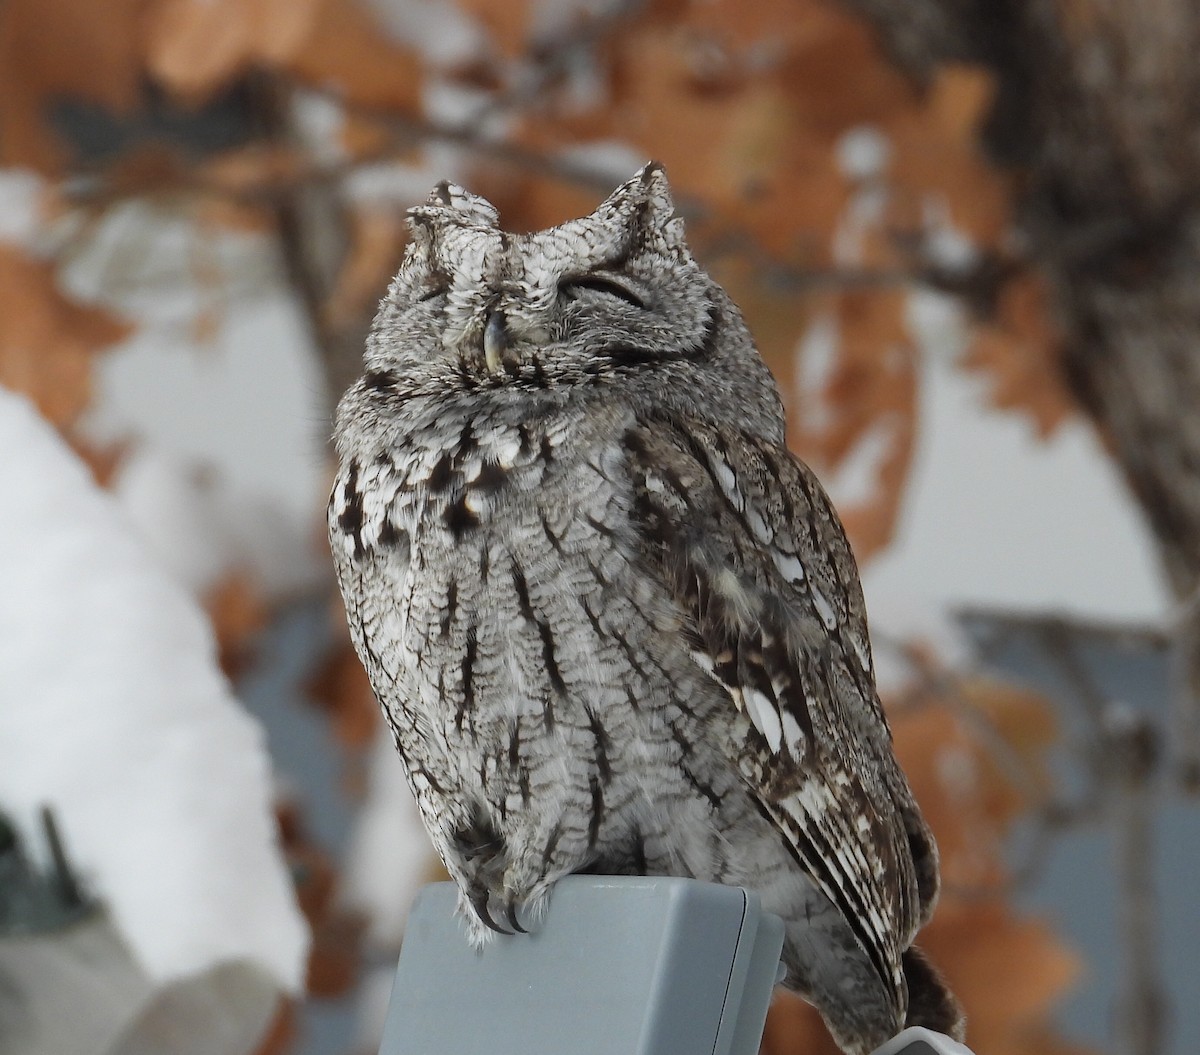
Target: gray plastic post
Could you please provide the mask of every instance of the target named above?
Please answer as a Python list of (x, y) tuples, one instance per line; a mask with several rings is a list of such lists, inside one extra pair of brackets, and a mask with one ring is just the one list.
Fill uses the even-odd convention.
[(425, 888), (412, 906), (379, 1055), (718, 1055), (756, 1055), (782, 949), (783, 925), (777, 916), (761, 911), (757, 896), (743, 889), (672, 878), (571, 876), (555, 885), (549, 912), (534, 934), (496, 937), (481, 953), (469, 947), (462, 922), (455, 916), (457, 889), (447, 882)]
[[(456, 913), (457, 891), (452, 883), (433, 884), (421, 892), (410, 912), (379, 1055), (757, 1055), (770, 998), (779, 973), (784, 923), (760, 907), (758, 896), (747, 890), (676, 878), (570, 876), (556, 884), (547, 916), (531, 935), (497, 936), (482, 952), (472, 949)], [(907, 1030), (876, 1055), (971, 1055), (965, 1048), (926, 1030)]]

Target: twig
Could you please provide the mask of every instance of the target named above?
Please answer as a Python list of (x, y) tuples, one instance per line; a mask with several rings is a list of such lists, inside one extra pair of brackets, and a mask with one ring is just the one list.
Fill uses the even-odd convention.
[(1200, 578), (1192, 590), (1177, 603), (1170, 617), (1171, 642), (1169, 717), (1171, 763), (1182, 788), (1192, 794), (1200, 793)]
[(1154, 727), (1126, 709), (1110, 707), (1105, 725), (1104, 743), (1114, 779), (1115, 860), (1119, 892), (1117, 923), (1122, 956), (1120, 992), (1116, 1001), (1115, 1031), (1118, 1055), (1157, 1055), (1162, 1049), (1166, 997), (1157, 959), (1157, 919), (1153, 864), (1153, 805), (1152, 780), (1159, 752)]

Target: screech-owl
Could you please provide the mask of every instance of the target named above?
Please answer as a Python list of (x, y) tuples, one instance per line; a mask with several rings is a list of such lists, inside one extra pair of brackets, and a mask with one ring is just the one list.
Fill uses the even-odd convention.
[(867, 1053), (910, 1023), (961, 1034), (958, 1006), (911, 941), (932, 910), (938, 889), (937, 850), (897, 763), (878, 699), (858, 572), (839, 520), (814, 475), (785, 449), (781, 397), (734, 304), (692, 259), (661, 168), (650, 164), (587, 217), (527, 236), (506, 233), (491, 203), (446, 183), (411, 213), (412, 240), (368, 337), (364, 375), (341, 399), (335, 433), (341, 465), (329, 506), (330, 537), (352, 636), (389, 723), (429, 834), (456, 884), (473, 939), (528, 928), (558, 879), (574, 872), (677, 875), (750, 887), (786, 922), (786, 983), (815, 1003), (846, 1053)]

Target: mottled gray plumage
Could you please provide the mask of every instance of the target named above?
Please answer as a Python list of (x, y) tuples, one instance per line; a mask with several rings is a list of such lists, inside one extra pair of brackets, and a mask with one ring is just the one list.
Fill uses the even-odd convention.
[(896, 761), (876, 692), (857, 568), (836, 515), (812, 473), (786, 451), (779, 394), (734, 305), (689, 255), (662, 170), (650, 165), (588, 217), (528, 236), (504, 233), (491, 204), (445, 183), (411, 213), (413, 239), (369, 336), (363, 376), (340, 402), (336, 434), (341, 466), (330, 503), (330, 535), (352, 635), (391, 727), (428, 831), (460, 890), (473, 938), (481, 943), (494, 930), (522, 931), (536, 920), (556, 879), (573, 872), (672, 874), (747, 886), (787, 922), (788, 984), (813, 1000), (847, 1053), (868, 1052), (910, 1021), (959, 1032), (957, 1005), (910, 943), (937, 898), (937, 852)]

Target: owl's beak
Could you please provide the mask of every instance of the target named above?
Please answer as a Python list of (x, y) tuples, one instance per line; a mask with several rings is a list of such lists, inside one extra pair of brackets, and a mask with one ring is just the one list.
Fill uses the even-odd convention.
[(505, 313), (500, 310), (493, 310), (488, 316), (483, 335), (483, 345), (488, 371), (494, 374), (500, 373), (509, 358), (510, 344), (510, 337)]

